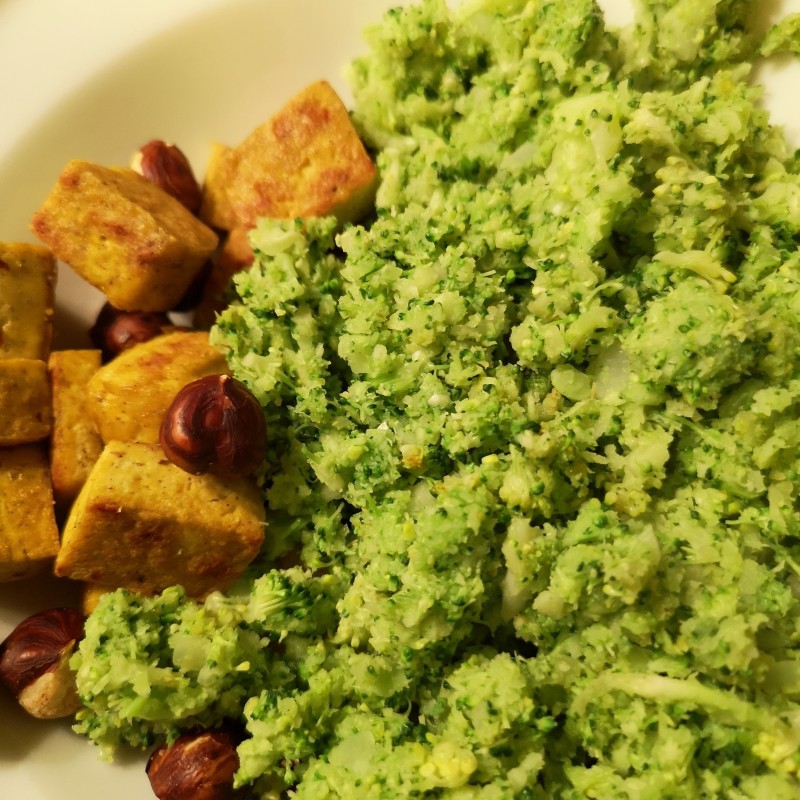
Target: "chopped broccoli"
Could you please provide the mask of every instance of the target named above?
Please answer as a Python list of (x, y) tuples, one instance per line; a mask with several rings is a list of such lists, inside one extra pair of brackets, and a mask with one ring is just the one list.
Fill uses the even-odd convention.
[(351, 65), (355, 121), (382, 173), (373, 218), (338, 230), (334, 219), (262, 220), (251, 234), (255, 263), (235, 278), (233, 301), (211, 333), (264, 406), (272, 436), (261, 480), (269, 521), (266, 549), (236, 589), (192, 603), (177, 588), (147, 599), (116, 591), (101, 602), (73, 661), (84, 706), (76, 727), (108, 752), (122, 742), (142, 747), (191, 727), (235, 722), (244, 727), (237, 784), (266, 799), (287, 792), (298, 800), (589, 800), (735, 800), (800, 797), (800, 162), (760, 106), (750, 62), (759, 54), (794, 49), (798, 20), (790, 16), (763, 38), (751, 24), (755, 4), (742, 0), (641, 0), (633, 27), (609, 31), (594, 0), (425, 0), (390, 12), (368, 34), (369, 51)]

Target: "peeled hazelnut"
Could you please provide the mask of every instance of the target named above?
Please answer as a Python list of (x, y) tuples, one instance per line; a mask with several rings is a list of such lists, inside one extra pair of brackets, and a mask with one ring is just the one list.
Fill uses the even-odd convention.
[(122, 311), (105, 302), (89, 332), (90, 338), (96, 347), (102, 351), (104, 361), (108, 361), (123, 351), (135, 345), (152, 339), (164, 332), (165, 328), (171, 328), (172, 324), (166, 313), (156, 312)]
[(131, 163), (131, 168), (178, 200), (193, 214), (199, 210), (202, 200), (202, 191), (186, 156), (178, 147), (160, 140), (152, 140), (143, 146), (134, 156)]
[(15, 696), (24, 709), (33, 716), (44, 720), (73, 715), (80, 706), (74, 674), (69, 667), (69, 659), (82, 636), (84, 619), (79, 611), (68, 608), (56, 608), (34, 614), (18, 625), (0, 645), (0, 680)]
[(154, 793), (161, 800), (223, 800), (236, 797), (238, 793), (233, 787), (233, 777), (239, 766), (238, 758), (233, 737), (227, 731), (207, 731), (196, 734), (187, 734), (180, 737), (171, 745), (162, 745), (153, 752), (148, 761), (146, 771)]
[(227, 375), (211, 375), (196, 380), (183, 387), (176, 395), (165, 415), (160, 428), (160, 443), (167, 458), (184, 470), (193, 474), (212, 473), (221, 475), (244, 476), (253, 472), (263, 460), (266, 446), (266, 425), (263, 412), (256, 398), (243, 383)]

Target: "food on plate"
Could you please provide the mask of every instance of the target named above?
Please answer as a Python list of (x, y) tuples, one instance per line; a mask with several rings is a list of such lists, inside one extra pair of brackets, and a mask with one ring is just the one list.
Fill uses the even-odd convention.
[(216, 230), (229, 231), (237, 227), (237, 220), (227, 198), (227, 180), (226, 175), (229, 170), (228, 160), (233, 148), (218, 142), (212, 142), (204, 176), (201, 207), (198, 213), (200, 218)]
[(168, 311), (179, 303), (217, 245), (217, 235), (162, 188), (128, 168), (112, 168), (74, 159), (66, 165), (50, 194), (33, 218), (32, 228), (37, 237), (81, 276), (104, 293), (111, 304), (118, 309), (134, 311)]
[(46, 365), (51, 343), (56, 263), (52, 254), (42, 246), (17, 243), (0, 243), (0, 447), (40, 441), (48, 437), (51, 427), (50, 394)]
[(91, 378), (101, 366), (101, 354), (99, 350), (86, 349), (82, 350), (57, 350), (50, 354), (48, 366), (52, 396), (53, 426), (50, 444), (50, 471), (56, 505), (63, 511), (67, 510), (77, 495), (102, 450), (103, 443), (95, 425), (87, 414), (85, 406), (87, 387)]
[(52, 422), (51, 397), (46, 361), (50, 351), (56, 270), (56, 261), (47, 249), (37, 245), (17, 243), (0, 243), (0, 581), (18, 580), (40, 573), (51, 564), (60, 544), (53, 509), (53, 490), (49, 473), (45, 439), (50, 435)]
[(207, 331), (180, 330), (163, 334), (122, 352), (98, 370), (89, 381), (86, 397), (86, 408), (105, 444), (113, 440), (157, 443), (163, 416), (179, 390), (196, 378), (228, 372), (225, 356), (217, 347), (210, 345)]
[(16, 358), (46, 360), (50, 351), (56, 270), (56, 261), (51, 252), (42, 246), (20, 243), (0, 243), (0, 359)]
[(189, 160), (177, 146), (160, 140), (152, 140), (139, 149), (132, 160), (131, 168), (175, 198), (193, 214), (198, 213), (202, 200), (202, 190), (195, 176)]
[(115, 308), (109, 303), (105, 303), (99, 312), (94, 324), (88, 332), (93, 343), (102, 353), (103, 360), (108, 361), (123, 351), (135, 345), (151, 339), (160, 334), (175, 328), (169, 316), (163, 312), (123, 311)]
[[(157, 747), (152, 773), (181, 736), (237, 730), (234, 786), (258, 797), (321, 800), (626, 798), (794, 798), (800, 794), (800, 567), (800, 326), (800, 160), (762, 109), (750, 72), (762, 53), (794, 49), (797, 19), (757, 35), (750, 2), (640, 3), (635, 26), (611, 31), (593, 0), (485, 0), (453, 8), (439, 0), (390, 11), (368, 34), (369, 52), (352, 63), (353, 128), (380, 174), (372, 215), (355, 225), (308, 210), (254, 219), (258, 190), (233, 191), (254, 155), (245, 149), (216, 149), (206, 183), (206, 220), (226, 231), (247, 230), (254, 264), (233, 276), (233, 298), (208, 335), (263, 409), (270, 437), (249, 498), (255, 517), (265, 501), (269, 532), (232, 574), (200, 587), (184, 558), (216, 552), (204, 542), (230, 518), (208, 501), (177, 502), (179, 482), (220, 482), (220, 477), (188, 474), (167, 460), (158, 444), (108, 441), (71, 514), (57, 562), (58, 573), (121, 588), (101, 594), (71, 663), (82, 703), (74, 727), (110, 757), (119, 746)], [(173, 337), (167, 333), (117, 356), (106, 369)], [(157, 559), (188, 532), (180, 553)]]
[(267, 434), (264, 413), (258, 401), (245, 385), (228, 374), (205, 376), (189, 383), (178, 392), (163, 416), (159, 434), (159, 440), (164, 454), (181, 469), (194, 474), (211, 473), (221, 475), (247, 476), (254, 472), (263, 461), (267, 442)]
[(55, 575), (112, 587), (123, 587), (148, 595), (179, 583), (191, 597), (202, 598), (213, 590), (225, 588), (240, 576), (259, 551), (264, 538), (264, 508), (256, 484), (247, 478), (189, 474), (167, 460), (158, 444), (113, 441), (106, 444), (73, 505), (62, 533), (62, 541), (55, 563)]
[(50, 477), (47, 452), (42, 443), (7, 447), (0, 447), (0, 581), (18, 580), (39, 574), (51, 566), (59, 548), (59, 535), (53, 508), (53, 490)]
[(195, 327), (208, 329), (215, 322), (216, 316), (227, 304), (227, 291), (233, 276), (253, 263), (253, 252), (249, 242), (249, 230), (243, 227), (238, 227), (229, 231), (217, 253), (202, 284), (200, 296), (193, 310), (192, 320)]
[(54, 608), (38, 612), (23, 620), (0, 645), (0, 680), (12, 693), (24, 709), (33, 716), (42, 719), (53, 719), (73, 715), (80, 705), (75, 683), (75, 675), (69, 666), (69, 660), (78, 642), (83, 636), (83, 617), (78, 611), (68, 608)]
[(217, 229), (252, 228), (261, 216), (289, 219), (299, 217), (334, 215), (342, 222), (358, 220), (371, 208), (378, 173), (351, 121), (347, 108), (327, 81), (319, 81), (307, 87), (289, 100), (278, 112), (235, 147), (217, 146), (212, 153), (212, 162), (204, 183), (204, 198), (199, 217)]
[(40, 359), (6, 358), (0, 360), (0, 447), (30, 443), (45, 440), (51, 432), (52, 418), (50, 389), (46, 362)]
[(104, 595), (113, 590), (113, 588), (89, 582), (83, 582), (82, 585), (80, 608), (86, 617), (96, 608), (99, 601)]
[(301, 90), (270, 118), (235, 147), (214, 143), (206, 167), (200, 218), (224, 234), (224, 241), (203, 284), (201, 297), (192, 319), (197, 327), (209, 327), (227, 302), (225, 291), (233, 275), (251, 264), (254, 258), (247, 235), (261, 216), (286, 219), (334, 214), (341, 223), (358, 221), (371, 210), (377, 181), (377, 171), (355, 128), (345, 105), (327, 81), (318, 81)]
[(231, 800), (242, 795), (233, 789), (233, 777), (238, 767), (234, 738), (228, 731), (208, 731), (183, 735), (173, 743), (156, 748), (148, 760), (146, 771), (155, 796), (161, 800)]

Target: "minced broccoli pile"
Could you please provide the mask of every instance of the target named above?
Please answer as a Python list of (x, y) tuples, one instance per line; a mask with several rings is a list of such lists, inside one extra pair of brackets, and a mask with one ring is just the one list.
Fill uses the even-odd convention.
[(84, 702), (76, 728), (109, 751), (119, 743), (144, 747), (187, 728), (242, 725), (238, 782), (265, 799), (288, 793), (298, 800), (441, 798), (445, 800), (798, 798), (800, 790), (800, 160), (761, 109), (750, 66), (762, 54), (800, 50), (798, 17), (789, 17), (761, 38), (749, 31), (756, 3), (740, 0), (641, 0), (635, 27), (609, 31), (594, 0), (486, 0), (451, 11), (442, 0), (425, 0), (391, 12), (367, 35), (371, 51), (351, 65), (355, 121), (382, 173), (373, 220), (337, 232), (333, 219), (262, 223), (251, 235), (258, 263), (235, 279), (236, 299), (212, 331), (236, 373), (263, 402), (272, 439), (262, 479), (269, 510), (268, 549), (236, 590), (197, 604), (175, 588), (152, 600), (117, 591), (100, 602), (75, 661)]

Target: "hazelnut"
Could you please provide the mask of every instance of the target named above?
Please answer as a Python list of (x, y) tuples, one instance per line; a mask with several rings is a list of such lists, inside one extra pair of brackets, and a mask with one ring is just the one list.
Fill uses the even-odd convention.
[(160, 746), (151, 755), (146, 766), (146, 772), (155, 795), (161, 800), (223, 800), (236, 797), (238, 793), (233, 787), (233, 778), (239, 764), (233, 737), (227, 731), (208, 731), (195, 734), (186, 734), (178, 738), (173, 744)]
[(143, 146), (134, 156), (131, 162), (131, 168), (162, 189), (184, 205), (194, 215), (199, 209), (202, 201), (202, 191), (186, 156), (178, 147), (160, 140), (152, 140)]
[(74, 674), (69, 667), (69, 659), (82, 636), (84, 619), (79, 611), (68, 608), (55, 608), (33, 614), (18, 625), (0, 645), (0, 680), (15, 696), (22, 707), (32, 716), (43, 719), (51, 719), (73, 715), (80, 706)]
[(266, 446), (266, 424), (262, 409), (256, 398), (243, 383), (228, 375), (210, 375), (187, 384), (176, 395), (163, 418), (160, 430), (160, 442), (166, 457), (185, 471), (196, 474), (208, 472), (221, 475), (244, 476), (253, 472), (263, 460)]
[(171, 319), (163, 312), (122, 311), (105, 302), (89, 332), (90, 338), (95, 346), (102, 351), (103, 359), (108, 361), (123, 351), (137, 344), (153, 339), (172, 326)]

